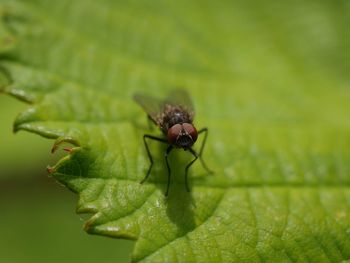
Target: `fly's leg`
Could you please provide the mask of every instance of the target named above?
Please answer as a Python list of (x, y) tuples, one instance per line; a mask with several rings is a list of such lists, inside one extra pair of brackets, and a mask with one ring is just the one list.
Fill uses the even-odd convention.
[(150, 139), (165, 143), (168, 143), (166, 139), (161, 138), (150, 135), (145, 134), (143, 137), (144, 143), (147, 153), (148, 156), (150, 161), (150, 165), (146, 175), (142, 181), (141, 180), (140, 184), (143, 184), (148, 178), (150, 174), (153, 164), (153, 159), (147, 143), (147, 140), (145, 139)]
[(168, 196), (170, 184), (171, 172), (171, 171), (168, 160), (168, 156), (173, 148), (173, 146), (171, 145), (169, 145), (165, 153), (165, 159), (167, 167), (168, 175), (167, 190), (166, 188), (165, 196)]
[(193, 163), (198, 159), (199, 155), (191, 148), (189, 148), (189, 150), (195, 158), (189, 163), (187, 165), (185, 169), (185, 183), (186, 189), (189, 193), (190, 191), (188, 183), (188, 170)]
[(202, 129), (198, 131), (198, 135), (202, 133), (204, 133), (204, 138), (202, 143), (201, 146), (198, 156), (200, 160), (202, 165), (207, 172), (209, 173), (213, 173), (207, 166), (202, 157), (203, 152), (205, 144), (207, 139), (208, 133), (208, 128), (202, 128)]

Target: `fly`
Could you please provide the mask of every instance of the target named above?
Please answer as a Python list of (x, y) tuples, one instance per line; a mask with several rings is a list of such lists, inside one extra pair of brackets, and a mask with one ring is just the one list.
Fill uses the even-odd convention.
[[(134, 99), (145, 111), (151, 121), (159, 127), (163, 134), (163, 137), (159, 137), (147, 134), (143, 136), (145, 147), (150, 161), (150, 165), (146, 175), (140, 183), (144, 183), (150, 175), (153, 164), (153, 159), (147, 143), (147, 139), (155, 140), (169, 145), (168, 146), (164, 154), (166, 164), (168, 173), (168, 177), (167, 188), (165, 194), (166, 197), (169, 191), (171, 172), (170, 166), (168, 161), (168, 157), (171, 151), (175, 148), (187, 150), (194, 156), (194, 159), (186, 165), (185, 172), (185, 185), (188, 192), (190, 191), (188, 183), (188, 171), (191, 165), (199, 158), (204, 169), (211, 173), (202, 158), (202, 155), (208, 133), (208, 128), (202, 128), (198, 132), (193, 124), (194, 112), (193, 105), (188, 93), (184, 90), (173, 90), (165, 99), (161, 100), (147, 95), (139, 94), (134, 95)], [(198, 154), (192, 147), (200, 134), (205, 134)]]

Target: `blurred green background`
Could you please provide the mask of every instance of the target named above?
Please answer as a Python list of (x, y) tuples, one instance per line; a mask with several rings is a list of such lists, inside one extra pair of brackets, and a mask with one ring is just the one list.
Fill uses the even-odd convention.
[(0, 250), (0, 263), (59, 262), (128, 262), (134, 242), (89, 235), (82, 230), (83, 222), (82, 218), (74, 213), (77, 200), (77, 196), (57, 183), (53, 179), (48, 177), (45, 169), (48, 164), (53, 164), (60, 156), (49, 154), (53, 142), (25, 132), (12, 133), (12, 123), (18, 113), (26, 107), (26, 105), (12, 98), (0, 94), (0, 103), (1, 107), (0, 114)]

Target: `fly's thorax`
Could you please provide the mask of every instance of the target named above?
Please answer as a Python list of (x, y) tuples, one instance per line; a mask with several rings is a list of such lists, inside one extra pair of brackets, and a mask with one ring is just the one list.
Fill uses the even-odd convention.
[(188, 123), (192, 123), (193, 119), (193, 113), (188, 111), (184, 108), (180, 106), (170, 105), (172, 104), (166, 104), (164, 107), (162, 114), (159, 117), (160, 121), (163, 132), (167, 133), (168, 129), (172, 127), (177, 124)]
[(194, 126), (190, 123), (182, 123), (180, 124), (178, 123), (169, 128), (167, 134), (168, 142), (178, 148), (182, 148), (186, 149), (191, 147), (195, 142), (197, 139), (197, 135), (198, 137), (197, 131)]

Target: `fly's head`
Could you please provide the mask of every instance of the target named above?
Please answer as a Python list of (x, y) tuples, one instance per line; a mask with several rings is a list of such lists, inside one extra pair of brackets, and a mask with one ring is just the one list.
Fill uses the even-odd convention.
[(189, 123), (183, 123), (181, 124), (176, 124), (169, 128), (167, 134), (168, 142), (178, 148), (188, 149), (189, 148), (194, 144), (197, 139), (198, 133), (197, 135), (197, 131), (193, 125)]

